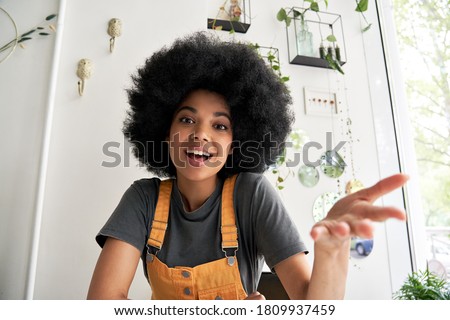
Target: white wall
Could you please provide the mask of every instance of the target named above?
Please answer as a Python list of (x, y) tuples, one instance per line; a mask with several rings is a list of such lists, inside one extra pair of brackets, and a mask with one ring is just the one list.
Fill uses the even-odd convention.
[[(0, 299), (20, 299), (24, 297), (27, 269), (29, 259), (34, 207), (38, 177), (45, 113), (48, 97), (51, 64), (53, 53), (55, 35), (47, 38), (35, 39), (25, 42), (26, 49), (17, 48), (9, 59), (0, 64), (0, 144), (1, 148), (0, 169)], [(34, 1), (28, 1), (1, 1), (0, 6), (12, 16), (16, 23), (20, 34), (24, 33), (40, 23), (50, 14), (58, 12), (58, 0)]]
[[(123, 149), (123, 138), (120, 130), (127, 106), (125, 90), (130, 84), (130, 75), (151, 53), (182, 35), (206, 28), (206, 18), (215, 7), (208, 1), (189, 0), (181, 1), (94, 1), (67, 1), (64, 22), (60, 61), (57, 71), (56, 95), (43, 207), (42, 224), (38, 255), (34, 299), (84, 299), (92, 272), (100, 250), (93, 237), (110, 215), (123, 193), (134, 180), (149, 175), (130, 157), (129, 167), (104, 168), (101, 161), (111, 161), (102, 152), (104, 144), (110, 141), (118, 141)], [(292, 92), (297, 119), (296, 126), (302, 128), (310, 138), (325, 145), (325, 131), (333, 131), (337, 140), (345, 140), (346, 127), (342, 125), (339, 117), (335, 119), (307, 116), (303, 112), (303, 86), (310, 86), (339, 91), (343, 106), (341, 117), (346, 117), (347, 105), (353, 122), (352, 129), (354, 139), (353, 152), (356, 176), (368, 186), (380, 179), (379, 158), (373, 108), (390, 109), (389, 102), (374, 106), (371, 92), (359, 15), (354, 12), (354, 2), (341, 0), (331, 1), (329, 11), (340, 13), (343, 18), (348, 60), (345, 66), (345, 78), (329, 70), (288, 64), (285, 27), (274, 18), (280, 7), (292, 5), (293, 1), (252, 0), (252, 24), (247, 34), (238, 34), (233, 37), (279, 48), (283, 74), (290, 76), (289, 86)], [(1, 219), (2, 261), (12, 260), (14, 265), (2, 263), (0, 278), (1, 298), (21, 298), (24, 294), (24, 285), (36, 188), (37, 166), (34, 158), (34, 171), (26, 174), (22, 171), (25, 166), (16, 159), (27, 153), (22, 149), (13, 149), (17, 143), (5, 142), (9, 150), (16, 150), (13, 157), (2, 157), (2, 161), (9, 161), (9, 170), (2, 169), (2, 174), (7, 176), (7, 187), (2, 186)], [(377, 225), (374, 250), (367, 259), (351, 261), (346, 299), (390, 299), (393, 288), (391, 281), (392, 274), (388, 252), (387, 230), (384, 224)], [(281, 194), (308, 246), (312, 248), (309, 231), (313, 223), (311, 210), (314, 199), (325, 191), (337, 191), (337, 181), (323, 176), (316, 188), (306, 189), (295, 179), (288, 180)], [(9, 89), (7, 93), (8, 109), (0, 120), (11, 128), (23, 132), (32, 125), (20, 118), (18, 99), (25, 99), (20, 92)], [(34, 68), (22, 68), (24, 57), (15, 54), (1, 68), (9, 67), (6, 73), (0, 73), (3, 84), (7, 78), (12, 89), (22, 83), (27, 76), (18, 74), (17, 69), (29, 75)], [(82, 58), (90, 58), (94, 64), (94, 74), (87, 82), (84, 97), (78, 97), (77, 89), (76, 64)], [(34, 95), (42, 90), (40, 118), (33, 135), (35, 142), (26, 141), (39, 154), (48, 77), (40, 86), (32, 86)], [(107, 22), (115, 16), (123, 20), (123, 36), (117, 39), (115, 53), (109, 54), (109, 38), (106, 32)], [(150, 294), (140, 265), (130, 295), (131, 299), (148, 298)], [(19, 191), (18, 182), (29, 191), (26, 198), (8, 200)], [(45, 14), (38, 15), (38, 11), (29, 11), (30, 15), (43, 16), (57, 5), (54, 1), (46, 1)], [(51, 51), (48, 47), (47, 64), (36, 65), (49, 73)], [(24, 10), (13, 1), (5, 1), (12, 7), (25, 18)], [(352, 175), (349, 169), (340, 182), (342, 187)], [(15, 121), (5, 121), (6, 113), (16, 115)], [(401, 197), (394, 197), (390, 203), (402, 205)], [(408, 269), (409, 261), (402, 261), (401, 273)], [(17, 280), (11, 275), (21, 269), (22, 276)], [(219, 32), (224, 39), (232, 37), (225, 32)], [(20, 245), (20, 250), (10, 248), (12, 243)], [(380, 62), (382, 58), (378, 52), (373, 58)], [(34, 174), (34, 181), (24, 178)], [(16, 231), (26, 229), (21, 235)], [(19, 213), (25, 217), (19, 221)]]

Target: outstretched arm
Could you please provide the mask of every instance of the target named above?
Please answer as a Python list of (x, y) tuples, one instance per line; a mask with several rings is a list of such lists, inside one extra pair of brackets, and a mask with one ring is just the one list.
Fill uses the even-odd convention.
[(348, 195), (337, 202), (332, 208), (325, 219), (314, 225), (311, 231), (311, 236), (314, 241), (314, 262), (310, 279), (308, 273), (309, 268), (304, 254), (295, 255), (277, 264), (275, 269), (279, 277), (291, 299), (344, 299), (350, 249), (350, 239), (354, 236), (366, 238), (373, 238), (373, 221), (380, 222), (392, 218), (402, 220), (406, 219), (405, 213), (398, 208), (373, 206), (373, 203), (382, 196), (404, 185), (408, 179), (407, 175), (397, 174), (382, 180), (373, 186)]
[(107, 238), (97, 262), (91, 281), (87, 298), (90, 299), (105, 299), (124, 300), (128, 298), (128, 292), (136, 271), (140, 257), (140, 251), (133, 246), (123, 241), (112, 238)]

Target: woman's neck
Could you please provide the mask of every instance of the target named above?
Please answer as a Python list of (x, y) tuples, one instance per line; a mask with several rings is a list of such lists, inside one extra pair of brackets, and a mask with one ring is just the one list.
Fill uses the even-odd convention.
[(206, 180), (196, 181), (188, 180), (182, 177), (177, 177), (176, 182), (179, 190), (181, 194), (186, 211), (191, 212), (196, 210), (202, 206), (211, 195), (214, 191), (217, 185), (218, 181), (218, 176), (213, 176)]

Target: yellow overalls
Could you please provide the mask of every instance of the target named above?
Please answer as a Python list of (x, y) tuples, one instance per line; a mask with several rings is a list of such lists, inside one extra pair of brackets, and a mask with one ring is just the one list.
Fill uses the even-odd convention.
[[(209, 262), (193, 267), (178, 266), (171, 268), (159, 260), (156, 255), (147, 250), (147, 272), (152, 291), (152, 299), (163, 299), (167, 300), (184, 299), (196, 299), (205, 300), (220, 299), (232, 300), (243, 299), (247, 297), (241, 281), (236, 254), (238, 247), (237, 230), (233, 205), (233, 192), (237, 175), (227, 179), (224, 183), (222, 194), (221, 221), (222, 249), (224, 253), (224, 258)], [(158, 252), (162, 247), (168, 221), (172, 184), (171, 180), (161, 181), (158, 200), (149, 238), (147, 242), (147, 247), (154, 247)], [(234, 256), (227, 256), (226, 249), (234, 249)]]

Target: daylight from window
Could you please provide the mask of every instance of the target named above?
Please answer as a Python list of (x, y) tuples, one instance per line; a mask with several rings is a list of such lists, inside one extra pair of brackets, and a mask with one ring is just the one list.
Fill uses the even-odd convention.
[(429, 268), (445, 277), (450, 278), (450, 88), (449, 84), (450, 58), (450, 0), (422, 0), (418, 1), (404, 0), (392, 0), (394, 7), (394, 16), (396, 25), (401, 67), (406, 89), (410, 120), (413, 128), (414, 142), (420, 179), (420, 186), (427, 233), (427, 243), (429, 250), (428, 262)]

